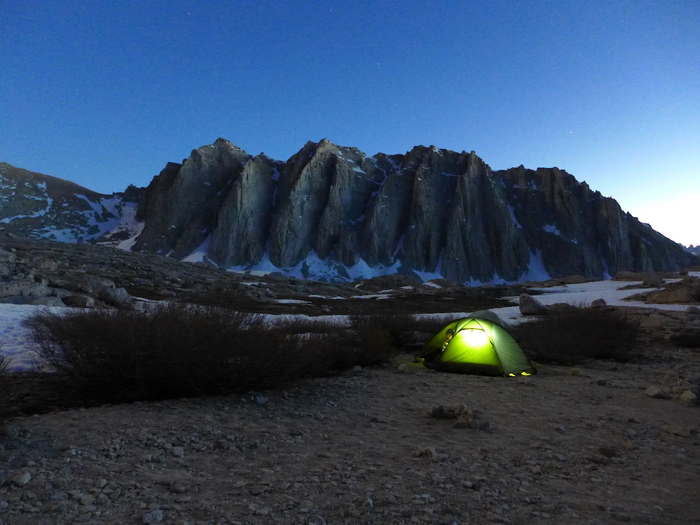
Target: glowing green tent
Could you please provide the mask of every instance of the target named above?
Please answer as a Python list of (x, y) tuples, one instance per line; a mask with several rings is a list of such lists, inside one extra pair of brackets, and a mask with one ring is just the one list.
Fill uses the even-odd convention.
[(471, 314), (467, 317), (450, 323), (430, 340), (419, 355), (423, 360), (425, 366), (441, 371), (496, 376), (530, 375), (537, 372), (518, 344), (507, 331), (507, 325), (492, 311), (480, 311)]

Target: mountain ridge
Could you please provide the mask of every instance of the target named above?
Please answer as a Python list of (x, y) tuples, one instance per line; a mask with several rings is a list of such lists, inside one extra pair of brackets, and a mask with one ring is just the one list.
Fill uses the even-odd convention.
[[(274, 160), (262, 154), (252, 156), (223, 138), (194, 150), (182, 163), (169, 162), (146, 188), (133, 188), (110, 197), (120, 202), (107, 208), (98, 193), (89, 207), (96, 213), (101, 205), (115, 217), (109, 225), (99, 213), (88, 220), (93, 234), (73, 235), (72, 241), (110, 243), (125, 249), (158, 253), (181, 260), (204, 261), (239, 271), (277, 271), (298, 277), (341, 281), (389, 273), (407, 273), (419, 278), (443, 277), (466, 284), (516, 282), (538, 277), (559, 277), (576, 274), (588, 277), (610, 277), (621, 271), (673, 271), (700, 261), (678, 245), (622, 210), (617, 203), (559, 168), (493, 170), (475, 154), (418, 145), (405, 154), (368, 156), (356, 148), (337, 146), (325, 138), (317, 143), (309, 141), (287, 161)], [(21, 224), (20, 217), (9, 218), (1, 206), (0, 222)], [(47, 235), (27, 227), (21, 234), (38, 237)]]

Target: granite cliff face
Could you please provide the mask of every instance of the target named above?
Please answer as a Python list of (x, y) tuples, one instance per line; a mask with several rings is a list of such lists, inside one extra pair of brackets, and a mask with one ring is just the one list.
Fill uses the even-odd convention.
[(165, 253), (179, 259), (183, 258), (208, 239), (214, 228), (223, 203), (230, 191), (236, 177), (240, 175), (243, 165), (251, 157), (227, 141), (220, 139), (213, 144), (194, 150), (182, 165), (171, 163), (153, 180), (146, 190), (142, 206), (138, 209), (137, 218), (145, 222), (143, 231), (137, 240), (133, 250)]
[(530, 170), (521, 167), (493, 172), (476, 154), (419, 146), (404, 155), (365, 155), (357, 149), (337, 146), (326, 140), (308, 143), (286, 162), (272, 160), (263, 154), (253, 157), (221, 138), (213, 144), (196, 150), (181, 164), (170, 163), (150, 184), (142, 198), (136, 217), (146, 225), (134, 244), (134, 250), (150, 251), (193, 260), (207, 260), (226, 268), (280, 270), (295, 275), (333, 280), (355, 278), (381, 273), (410, 272), (426, 277), (442, 276), (460, 282), (493, 282), (578, 274), (589, 277), (602, 277), (624, 271), (676, 270), (699, 261), (677, 244), (622, 211), (615, 200), (603, 196), (558, 168)]

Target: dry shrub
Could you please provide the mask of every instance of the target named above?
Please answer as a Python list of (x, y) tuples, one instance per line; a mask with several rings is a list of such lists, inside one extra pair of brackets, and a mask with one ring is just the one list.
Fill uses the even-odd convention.
[(417, 316), (414, 320), (411, 328), (415, 333), (428, 334), (430, 338), (439, 332), (449, 324), (460, 319), (464, 319), (464, 315), (445, 314), (447, 315)]
[(341, 367), (358, 365), (355, 348), (346, 344), (339, 329), (316, 333), (298, 334), (288, 328), (278, 329), (266, 325), (260, 316), (213, 307), (165, 303), (138, 310), (91, 310), (62, 313), (41, 312), (27, 321), (43, 367), (67, 375), (75, 386), (93, 402), (116, 402), (183, 397), (245, 391), (254, 388), (274, 388), (297, 378), (329, 374)]
[(395, 355), (400, 348), (405, 345), (409, 335), (415, 331), (415, 316), (408, 314), (382, 314), (378, 315), (349, 315), (351, 329), (358, 339), (366, 364), (385, 362)]
[[(7, 396), (9, 388), (9, 360), (4, 356), (0, 353), (0, 399), (4, 398)], [(0, 423), (5, 419), (6, 415), (0, 408)]]
[(589, 359), (607, 359), (624, 363), (631, 359), (638, 333), (636, 328), (623, 317), (616, 315), (612, 309), (571, 307), (552, 312), (539, 320), (520, 324), (514, 330), (514, 336), (531, 360), (543, 362), (554, 362), (562, 364), (577, 364)]
[(700, 348), (700, 329), (687, 328), (674, 334), (670, 337), (671, 342), (672, 342), (678, 346), (690, 348)]

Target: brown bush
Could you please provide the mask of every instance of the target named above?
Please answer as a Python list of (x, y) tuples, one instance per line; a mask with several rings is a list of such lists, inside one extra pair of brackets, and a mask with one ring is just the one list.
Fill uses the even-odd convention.
[[(298, 378), (331, 374), (348, 367), (371, 364), (385, 359), (386, 352), (365, 348), (347, 334), (347, 330), (316, 323), (307, 323), (302, 327), (295, 327), (293, 322), (267, 326), (261, 316), (214, 307), (166, 303), (139, 310), (91, 310), (63, 313), (42, 312), (27, 320), (43, 369), (66, 375), (88, 402), (125, 402), (216, 394), (278, 387)], [(309, 327), (317, 329), (318, 333), (308, 332)]]
[(687, 328), (679, 332), (674, 334), (670, 337), (670, 341), (678, 346), (690, 348), (700, 348), (700, 329)]
[(513, 335), (531, 360), (543, 362), (554, 362), (564, 364), (577, 364), (589, 359), (607, 359), (624, 363), (631, 359), (637, 337), (637, 329), (622, 317), (615, 314), (614, 310), (606, 308), (598, 309), (573, 307), (554, 311), (539, 320), (523, 323), (514, 328)]
[(395, 353), (405, 345), (411, 334), (416, 331), (416, 316), (409, 314), (382, 314), (378, 315), (349, 315), (351, 329), (357, 336), (368, 351), (368, 358), (374, 351), (378, 358), (387, 358)]

